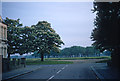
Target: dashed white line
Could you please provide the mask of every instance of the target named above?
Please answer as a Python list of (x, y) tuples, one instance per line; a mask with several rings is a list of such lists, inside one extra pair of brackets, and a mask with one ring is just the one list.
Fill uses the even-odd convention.
[(62, 70), (66, 68), (64, 67), (63, 67)]
[(50, 77), (47, 81), (52, 80), (50, 79), (54, 78), (55, 75), (54, 75)]
[(63, 70), (59, 70), (57, 73), (57, 74), (61, 72)]
[(67, 64), (66, 67), (68, 66)]
[[(62, 69), (61, 67), (62, 70), (59, 70), (56, 74), (60, 73), (60, 72), (68, 66), (67, 64), (66, 67), (65, 65)], [(55, 77), (55, 75), (54, 75), (50, 77), (47, 81), (48, 81)]]

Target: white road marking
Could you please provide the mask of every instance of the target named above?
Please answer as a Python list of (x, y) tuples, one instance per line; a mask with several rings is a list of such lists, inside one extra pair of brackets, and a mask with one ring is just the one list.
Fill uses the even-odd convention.
[(66, 68), (64, 67), (63, 67), (62, 70)]
[(67, 64), (66, 67), (68, 66)]
[(52, 80), (50, 79), (54, 78), (55, 75), (54, 75), (50, 77), (47, 81)]
[(96, 71), (96, 70), (92, 65), (91, 67), (92, 71), (96, 74), (97, 78), (101, 79), (100, 80), (104, 79), (104, 77)]
[(63, 70), (59, 70), (57, 73), (57, 74), (61, 72)]
[[(61, 67), (61, 71), (60, 69), (56, 74), (57, 75), (59, 73), (69, 65), (65, 65), (62, 69)], [(54, 75), (50, 77), (47, 81), (48, 81), (55, 77), (55, 75)]]

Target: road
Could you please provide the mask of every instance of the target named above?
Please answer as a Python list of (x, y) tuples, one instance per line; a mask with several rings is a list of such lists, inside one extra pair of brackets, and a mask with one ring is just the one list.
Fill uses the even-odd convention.
[(93, 71), (91, 70), (91, 66), (95, 64), (93, 63), (86, 63), (76, 62), (78, 63), (70, 64), (66, 64), (50, 65), (42, 65), (42, 68), (39, 69), (31, 73), (27, 74), (24, 75), (16, 78), (17, 79), (22, 80), (26, 79), (30, 80), (32, 79), (36, 79), (40, 80), (41, 79), (46, 79), (44, 80), (49, 81), (57, 79), (92, 79), (96, 80), (95, 79), (97, 80), (97, 78)]

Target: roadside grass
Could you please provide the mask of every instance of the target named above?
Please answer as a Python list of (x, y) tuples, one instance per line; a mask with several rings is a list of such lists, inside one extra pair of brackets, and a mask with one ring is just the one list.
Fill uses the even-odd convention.
[(96, 63), (101, 63), (106, 62), (112, 58), (109, 56), (102, 56), (100, 57), (80, 57), (66, 58), (45, 58), (45, 59), (42, 63), (40, 58), (34, 58), (26, 59), (26, 63), (27, 65), (31, 65), (42, 64), (40, 65), (46, 64), (44, 65), (51, 64), (71, 64), (74, 62), (70, 61), (57, 61), (60, 60), (78, 60), (91, 59), (104, 59), (106, 60), (99, 61)]
[(104, 59), (106, 60), (97, 61), (96, 63), (106, 63), (112, 59)]
[(44, 60), (78, 60), (91, 59), (110, 59), (112, 57), (108, 56), (102, 56), (98, 57), (75, 57), (69, 58), (71, 57), (67, 58), (47, 58)]
[(27, 65), (37, 65), (38, 64), (42, 65), (46, 64), (44, 65), (53, 64), (72, 64), (74, 62), (64, 61), (56, 61), (52, 60), (50, 61), (46, 60), (42, 62), (41, 61), (41, 60), (37, 58), (38, 59), (27, 59), (26, 62)]

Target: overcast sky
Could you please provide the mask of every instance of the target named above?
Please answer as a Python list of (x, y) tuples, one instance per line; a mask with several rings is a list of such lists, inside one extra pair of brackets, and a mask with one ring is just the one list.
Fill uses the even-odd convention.
[(20, 18), (20, 20), (23, 24), (25, 26), (29, 26), (37, 24), (38, 21), (47, 21), (50, 23), (51, 23), (52, 28), (59, 34), (61, 38), (64, 41), (65, 45), (61, 47), (63, 48), (65, 47), (76, 46), (85, 46), (83, 47), (89, 46), (93, 43), (92, 42), (90, 38), (91, 33), (93, 28), (94, 28), (93, 22), (95, 17), (95, 13), (94, 15), (91, 10), (93, 6), (93, 3), (91, 2), (3, 2), (2, 5), (2, 16), (3, 18), (7, 17), (12, 19), (16, 19)]

